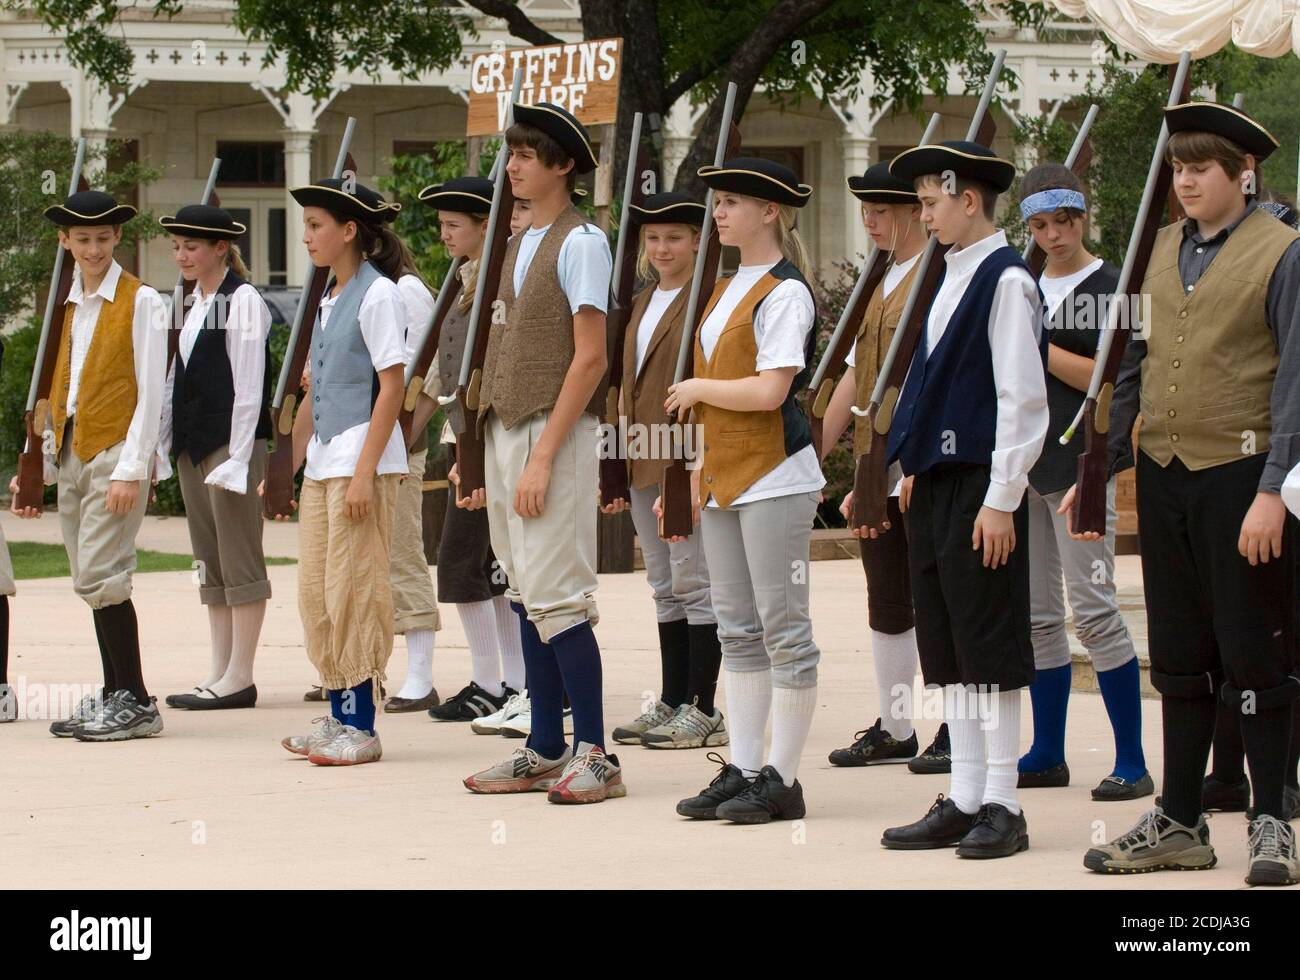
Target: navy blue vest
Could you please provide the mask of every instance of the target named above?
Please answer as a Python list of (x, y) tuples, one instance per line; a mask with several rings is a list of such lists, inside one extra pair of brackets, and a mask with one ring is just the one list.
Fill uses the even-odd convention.
[[(997, 397), (988, 324), (998, 280), (1006, 268), (1019, 267), (1029, 271), (1019, 253), (1007, 245), (994, 250), (980, 264), (962, 296), (935, 350), (927, 357), (926, 332), (923, 328), (904, 387), (897, 404), (888, 439), (888, 462), (900, 460), (904, 474), (916, 476), (941, 463), (990, 463), (996, 435)], [(1039, 349), (1045, 366), (1048, 342), (1047, 330), (1040, 333)]]
[[(229, 443), (234, 395), (233, 373), (226, 346), (226, 327), (224, 316), (230, 298), (245, 281), (229, 269), (208, 310), (207, 318), (187, 361), (178, 353), (174, 360), (173, 415), (173, 451), (177, 457), (186, 451), (195, 465), (212, 452)], [(270, 439), (271, 427), (268, 407), (271, 399), (272, 368), (268, 337), (266, 347), (261, 410), (255, 432), (255, 439)]]

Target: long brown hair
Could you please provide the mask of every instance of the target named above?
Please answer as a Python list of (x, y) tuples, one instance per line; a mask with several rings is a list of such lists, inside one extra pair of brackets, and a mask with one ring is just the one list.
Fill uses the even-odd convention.
[(363, 258), (371, 262), (389, 279), (396, 283), (403, 275), (414, 275), (423, 282), (410, 252), (404, 243), (387, 224), (363, 220), (331, 210), (330, 214), (341, 226), (353, 221), (357, 228), (356, 241)]

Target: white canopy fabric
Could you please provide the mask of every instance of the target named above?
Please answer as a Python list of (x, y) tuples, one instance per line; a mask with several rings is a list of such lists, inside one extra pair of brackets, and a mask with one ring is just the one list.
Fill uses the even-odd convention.
[[(1190, 50), (1194, 60), (1213, 54), (1230, 42), (1246, 52), (1263, 57), (1278, 58), (1290, 51), (1300, 57), (1300, 0), (1036, 0), (1067, 17), (1091, 20), (1120, 48), (1147, 62), (1175, 63), (1183, 50)], [(1002, 0), (986, 0), (986, 7), (995, 8)]]

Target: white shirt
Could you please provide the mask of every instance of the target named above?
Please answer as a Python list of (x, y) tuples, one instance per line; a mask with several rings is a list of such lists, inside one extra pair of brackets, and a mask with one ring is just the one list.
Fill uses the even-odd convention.
[[(159, 436), (165, 382), (168, 318), (166, 308), (157, 290), (142, 283), (136, 293), (133, 312), (132, 341), (137, 396), (135, 406), (118, 462), (109, 479), (115, 481), (138, 481), (147, 479)], [(114, 301), (122, 270), (115, 259), (97, 289), (88, 296), (84, 293), (80, 269), (75, 269), (67, 302), (76, 305), (73, 316), (70, 358), (71, 380), (67, 415), (75, 415), (80, 378), (104, 301)]]
[[(921, 253), (917, 254), (902, 262), (891, 264), (883, 279), (883, 287), (882, 298), (888, 298), (919, 260)], [(856, 343), (850, 349), (846, 359), (846, 365), (851, 368), (856, 366), (855, 355)]]
[[(559, 251), (557, 262), (558, 279), (575, 315), (583, 306), (593, 307), (601, 312), (607, 312), (612, 268), (612, 257), (607, 237), (594, 225), (586, 223), (574, 229), (567, 235)], [(536, 229), (529, 227), (522, 232), (522, 237), (513, 272), (513, 285), (516, 296), (520, 296), (528, 269), (539, 246), (550, 225)]]
[[(1028, 484), (1028, 473), (1040, 455), (1049, 422), (1044, 369), (1037, 345), (1042, 330), (1039, 295), (1029, 271), (1015, 266), (1002, 272), (996, 287), (988, 324), (994, 382), (997, 392), (997, 416), (994, 446), (991, 456), (990, 483), (983, 505), (1005, 512), (1015, 512)], [(947, 266), (944, 280), (931, 306), (926, 325), (927, 356), (935, 350), (979, 265), (996, 249), (1007, 245), (1005, 232), (1000, 231), (966, 248), (949, 250), (944, 257)]]
[(667, 290), (656, 287), (651, 295), (639, 324), (636, 340), (636, 350), (635, 373), (640, 374), (650, 342), (664, 314), (680, 293), (683, 287)]
[[(765, 297), (754, 316), (753, 329), (757, 351), (755, 371), (761, 371), (790, 367), (805, 368), (804, 345), (813, 324), (815, 309), (812, 295), (803, 283), (790, 278), (781, 282)], [(818, 491), (826, 484), (814, 449), (810, 444), (783, 461), (748, 487), (732, 502), (732, 506), (780, 496)], [(737, 306), (758, 280), (777, 263), (756, 266), (740, 266), (700, 329), (700, 342), (706, 357), (711, 357), (722, 330)], [(717, 502), (711, 496), (706, 506), (717, 507)]]
[[(215, 317), (216, 328), (224, 331), (226, 350), (231, 366), (234, 393), (228, 449), (230, 458), (212, 470), (204, 482), (240, 494), (250, 492), (248, 470), (255, 439), (257, 422), (263, 407), (263, 382), (265, 367), (265, 343), (273, 317), (254, 285), (244, 283), (231, 294), (224, 315), (219, 310)], [(179, 338), (178, 354), (187, 365), (206, 322), (208, 311), (218, 294), (204, 295), (201, 287), (196, 284)], [(160, 480), (169, 477), (172, 471), (168, 457), (172, 445), (173, 397), (175, 364), (169, 366), (164, 392), (164, 403), (158, 448), (157, 474)]]
[(1098, 257), (1086, 267), (1074, 273), (1059, 277), (1049, 277), (1045, 271), (1038, 281), (1046, 304), (1048, 317), (1054, 316), (1061, 303), (1084, 281), (1102, 267), (1103, 260)]
[(418, 352), (418, 347), (430, 327), (435, 301), (434, 297), (428, 288), (419, 277), (408, 273), (400, 277), (397, 284), (407, 314), (405, 335), (406, 355), (406, 364), (414, 361)]
[[(382, 275), (370, 287), (363, 298), (358, 313), (361, 333), (376, 373), (394, 365), (406, 363), (405, 333), (408, 321), (399, 285)], [(371, 424), (367, 420), (340, 433), (326, 444), (314, 432), (307, 448), (305, 475), (314, 480), (353, 476)], [(409, 472), (407, 456), (400, 426), (394, 425), (376, 468), (376, 475)], [(327, 294), (320, 303), (321, 330), (326, 330), (337, 296)]]
[(1295, 515), (1300, 517), (1300, 463), (1290, 471), (1290, 472), (1284, 481), (1280, 491), (1283, 500), (1288, 509)]

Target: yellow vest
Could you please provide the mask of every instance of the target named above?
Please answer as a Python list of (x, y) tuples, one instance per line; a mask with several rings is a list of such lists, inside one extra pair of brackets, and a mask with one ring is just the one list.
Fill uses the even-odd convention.
[[(113, 299), (102, 302), (91, 343), (81, 371), (73, 439), (73, 451), (82, 462), (88, 462), (100, 452), (124, 440), (136, 407), (137, 391), (134, 360), (133, 333), (135, 298), (141, 284), (139, 279), (122, 270)], [(57, 453), (61, 451), (69, 400), (71, 376), (71, 344), (76, 304), (68, 303), (65, 307), (63, 326), (53, 378), (51, 402)]]
[(1191, 470), (1200, 470), (1268, 451), (1271, 432), (1270, 399), (1280, 357), (1266, 318), (1266, 302), (1271, 275), (1284, 252), (1300, 235), (1265, 212), (1256, 209), (1229, 236), (1193, 290), (1186, 293), (1178, 269), (1179, 246), (1183, 238), (1183, 221), (1164, 227), (1158, 233), (1143, 286), (1151, 304), (1147, 353), (1142, 363), (1140, 449), (1164, 467), (1176, 456)]

